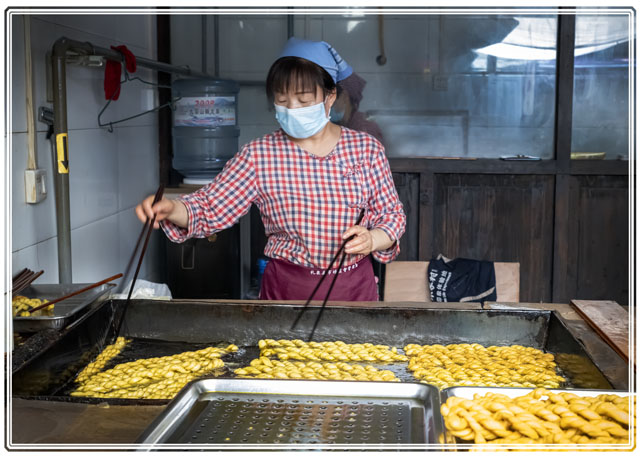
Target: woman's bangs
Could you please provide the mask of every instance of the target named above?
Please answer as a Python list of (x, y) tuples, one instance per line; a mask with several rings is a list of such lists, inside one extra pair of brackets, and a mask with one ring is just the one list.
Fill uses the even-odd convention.
[(297, 66), (292, 66), (288, 71), (278, 72), (274, 81), (274, 92), (283, 93), (287, 93), (291, 91), (295, 93), (304, 92), (310, 92), (315, 94), (317, 86), (317, 82), (314, 77), (315, 76), (308, 68)]

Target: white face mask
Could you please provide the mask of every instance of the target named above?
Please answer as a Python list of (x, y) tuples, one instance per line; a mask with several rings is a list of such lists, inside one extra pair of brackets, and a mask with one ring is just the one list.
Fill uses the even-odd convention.
[(279, 123), (285, 132), (292, 137), (302, 139), (311, 137), (320, 131), (329, 122), (329, 118), (326, 114), (324, 102), (306, 107), (290, 109), (286, 107), (275, 104), (276, 118)]

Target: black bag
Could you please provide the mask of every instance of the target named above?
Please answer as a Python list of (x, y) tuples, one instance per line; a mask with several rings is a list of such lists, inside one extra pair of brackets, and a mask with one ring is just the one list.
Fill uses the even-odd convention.
[(451, 260), (439, 255), (437, 259), (431, 259), (428, 268), (428, 278), (431, 298), (432, 302), (478, 302), (493, 301), (497, 299), (494, 262), (460, 258)]

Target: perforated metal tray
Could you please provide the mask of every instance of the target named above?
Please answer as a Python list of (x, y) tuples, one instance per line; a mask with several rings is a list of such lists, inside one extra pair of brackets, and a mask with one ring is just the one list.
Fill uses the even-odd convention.
[[(19, 333), (27, 333), (36, 332), (47, 329), (59, 329), (63, 328), (80, 316), (81, 312), (98, 299), (105, 295), (109, 289), (113, 288), (116, 284), (105, 284), (54, 304), (53, 314), (49, 316), (13, 316), (13, 331)], [(35, 298), (52, 300), (89, 286), (90, 283), (80, 283), (76, 284), (33, 284), (19, 293), (29, 298)]]
[(440, 415), (438, 391), (434, 386), (415, 383), (249, 379), (223, 379), (218, 378), (195, 381), (186, 386), (138, 439), (138, 443), (150, 444), (179, 443), (200, 445), (243, 444), (405, 444), (438, 443), (443, 439), (443, 423)]

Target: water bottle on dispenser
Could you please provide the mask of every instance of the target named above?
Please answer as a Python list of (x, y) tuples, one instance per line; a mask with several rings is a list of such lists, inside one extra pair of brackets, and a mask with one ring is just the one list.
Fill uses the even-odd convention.
[(212, 180), (222, 169), (227, 161), (238, 151), (239, 130), (237, 116), (237, 97), (239, 90), (239, 83), (229, 80), (199, 79), (179, 79), (172, 83), (172, 94), (174, 98), (180, 98), (175, 104), (173, 115), (173, 167), (183, 175), (185, 184), (205, 184)]
[[(237, 113), (237, 98), (240, 85), (235, 81), (210, 79), (179, 79), (172, 83), (172, 97), (176, 99), (172, 125), (173, 147), (173, 167), (184, 176), (184, 183), (194, 187), (179, 190), (178, 194), (188, 193), (212, 181), (223, 168), (226, 162), (238, 152), (239, 131)], [(179, 244), (167, 240), (167, 281), (175, 298), (204, 298), (235, 299), (242, 298), (241, 265), (239, 250), (241, 239), (239, 225), (218, 232), (216, 242), (195, 238)]]

